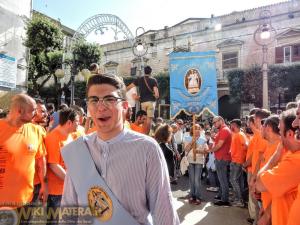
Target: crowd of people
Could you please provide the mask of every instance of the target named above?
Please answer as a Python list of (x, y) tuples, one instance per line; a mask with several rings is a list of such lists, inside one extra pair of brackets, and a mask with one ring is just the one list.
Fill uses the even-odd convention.
[[(214, 116), (212, 121), (198, 121), (194, 123), (179, 118), (169, 121), (154, 117), (156, 100), (159, 96), (157, 80), (151, 76), (151, 67), (145, 67), (145, 76), (139, 78), (127, 87), (119, 77), (106, 74), (93, 74), (89, 79), (86, 87), (88, 118), (83, 108), (75, 105), (69, 106), (62, 104), (56, 112), (54, 104), (46, 104), (40, 99), (34, 99), (25, 94), (17, 94), (12, 98), (9, 113), (0, 120), (0, 207), (10, 208), (18, 212), (42, 205), (54, 211), (62, 207), (87, 206), (92, 210), (94, 217), (99, 217), (101, 221), (111, 220), (112, 224), (155, 224), (168, 225), (180, 223), (171, 198), (171, 185), (177, 185), (181, 176), (188, 176), (190, 189), (186, 200), (193, 205), (200, 205), (205, 197), (202, 191), (204, 184), (203, 174), (207, 178), (209, 186), (205, 186), (207, 191), (216, 192), (214, 206), (248, 207), (249, 215), (248, 222), (252, 224), (295, 225), (300, 223), (300, 218), (297, 214), (300, 210), (300, 126), (300, 103), (287, 104), (287, 110), (278, 115), (273, 115), (267, 109), (253, 108), (246, 120), (234, 119), (228, 122), (220, 116)], [(138, 111), (127, 102), (128, 92), (133, 88), (139, 88), (140, 92), (132, 91), (131, 97), (142, 102)], [(63, 218), (65, 224), (80, 224), (80, 215), (68, 215)], [(50, 213), (47, 219), (48, 224), (57, 224), (60, 218)], [(30, 223), (30, 217), (21, 217), (21, 224)], [(95, 225), (97, 220), (92, 220)]]

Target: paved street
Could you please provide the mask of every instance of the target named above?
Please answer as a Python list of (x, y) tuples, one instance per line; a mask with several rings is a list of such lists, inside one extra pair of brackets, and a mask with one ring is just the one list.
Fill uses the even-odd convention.
[(197, 206), (189, 204), (187, 200), (184, 198), (188, 193), (189, 189), (188, 184), (188, 177), (184, 176), (178, 179), (178, 185), (172, 185), (172, 189), (173, 195), (176, 198), (175, 203), (176, 208), (182, 225), (245, 225), (249, 225), (246, 221), (248, 214), (247, 209), (243, 208), (233, 207), (217, 207), (212, 204), (214, 196), (217, 193), (207, 192), (204, 187), (201, 193), (203, 200), (201, 204)]

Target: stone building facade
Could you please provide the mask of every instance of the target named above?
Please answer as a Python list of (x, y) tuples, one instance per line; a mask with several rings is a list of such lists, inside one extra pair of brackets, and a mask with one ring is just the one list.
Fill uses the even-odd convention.
[[(283, 63), (292, 63), (300, 61), (300, 0), (293, 0), (238, 12), (233, 12), (229, 14), (216, 17), (212, 15), (211, 18), (189, 18), (171, 27), (166, 27), (160, 30), (150, 30), (139, 36), (148, 46), (148, 52), (144, 57), (144, 61), (153, 68), (154, 74), (168, 71), (169, 63), (169, 53), (176, 51), (187, 51), (198, 52), (212, 50), (216, 51), (216, 61), (218, 84), (218, 93), (219, 99), (229, 94), (228, 84), (226, 78), (226, 71), (237, 68), (246, 68), (256, 64), (261, 65), (262, 61), (262, 46), (258, 45), (254, 40), (254, 33), (261, 21), (260, 17), (261, 11), (268, 10), (271, 14), (271, 24), (275, 30), (274, 41), (268, 45), (268, 64)], [(139, 60), (133, 55), (131, 46), (127, 40), (102, 45), (104, 55), (103, 66), (108, 71), (117, 73), (123, 76), (130, 76), (135, 75)], [(215, 29), (217, 24), (222, 24), (222, 28), (218, 30)]]
[(28, 52), (26, 48), (23, 44), (26, 32), (25, 30), (26, 22), (30, 17), (31, 13), (31, 0), (26, 0), (22, 1), (16, 0), (0, 0), (0, 71), (0, 109), (4, 109), (5, 112), (8, 108), (10, 103), (10, 99), (13, 94), (22, 92), (26, 92), (27, 88), (28, 56)]

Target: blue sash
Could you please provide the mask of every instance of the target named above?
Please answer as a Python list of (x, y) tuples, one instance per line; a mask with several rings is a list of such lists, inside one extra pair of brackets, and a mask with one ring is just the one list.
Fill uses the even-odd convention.
[(67, 168), (67, 172), (71, 177), (73, 183), (80, 203), (83, 206), (89, 206), (95, 218), (92, 224), (100, 224), (115, 225), (119, 224), (126, 225), (140, 225), (123, 207), (108, 186), (97, 169), (91, 156), (90, 151), (86, 142), (87, 137), (81, 137), (67, 145), (63, 148), (62, 155)]

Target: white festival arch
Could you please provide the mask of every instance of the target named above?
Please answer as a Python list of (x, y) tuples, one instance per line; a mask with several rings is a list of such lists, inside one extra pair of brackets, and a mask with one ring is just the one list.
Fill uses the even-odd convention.
[(75, 41), (81, 38), (86, 38), (90, 33), (94, 31), (95, 33), (100, 32), (100, 34), (104, 34), (104, 30), (108, 30), (108, 25), (112, 29), (114, 33), (114, 38), (116, 42), (118, 39), (118, 34), (123, 32), (124, 38), (130, 42), (131, 46), (134, 44), (134, 37), (132, 33), (124, 22), (117, 16), (110, 14), (97, 14), (85, 20), (79, 27), (76, 31), (73, 37), (74, 42)]

